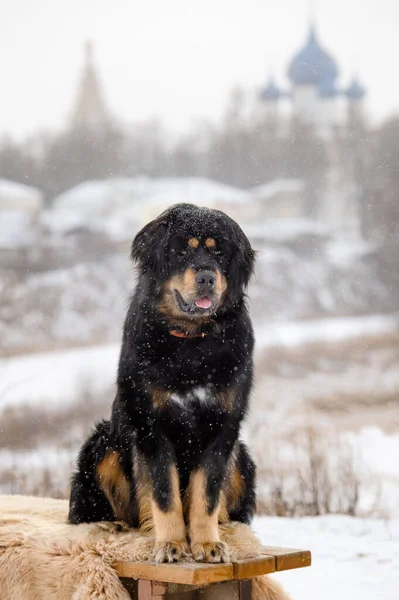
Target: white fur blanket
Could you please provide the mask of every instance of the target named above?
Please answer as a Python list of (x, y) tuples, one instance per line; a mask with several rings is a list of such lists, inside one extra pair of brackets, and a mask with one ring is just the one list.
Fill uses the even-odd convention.
[[(110, 523), (71, 525), (66, 522), (68, 506), (68, 501), (21, 496), (0, 496), (0, 600), (129, 600), (130, 596), (121, 583), (111, 564), (118, 561), (143, 561), (148, 559), (153, 545), (152, 535), (133, 530), (118, 531), (116, 526)], [(234, 558), (245, 558), (256, 556), (262, 553), (260, 542), (249, 528), (239, 523), (221, 528), (221, 537), (230, 546)], [(277, 582), (266, 575), (256, 580), (254, 588), (256, 600), (289, 600)]]

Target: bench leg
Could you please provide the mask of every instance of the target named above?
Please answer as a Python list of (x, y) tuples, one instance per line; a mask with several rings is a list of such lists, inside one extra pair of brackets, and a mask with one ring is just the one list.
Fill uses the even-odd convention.
[(237, 581), (233, 580), (204, 588), (197, 591), (197, 595), (198, 600), (252, 600), (252, 580), (245, 580)]
[(211, 584), (209, 586), (197, 588), (196, 586), (172, 584), (164, 584), (152, 581), (139, 579), (138, 581), (132, 580), (123, 580), (124, 585), (129, 592), (133, 600), (252, 600), (252, 580), (236, 580), (219, 583)]
[(252, 600), (252, 579), (248, 579), (246, 580), (242, 580), (238, 582), (239, 590), (239, 600)]
[(166, 584), (154, 581), (142, 580), (138, 580), (138, 584), (137, 587), (138, 593), (137, 597), (132, 596), (134, 600), (197, 600), (197, 587), (195, 586), (176, 584)]

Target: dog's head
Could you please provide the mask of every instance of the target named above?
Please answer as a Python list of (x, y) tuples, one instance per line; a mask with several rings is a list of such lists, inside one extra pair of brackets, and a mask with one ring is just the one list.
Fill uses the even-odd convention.
[(158, 310), (168, 318), (195, 321), (208, 319), (212, 316), (233, 307), (241, 300), (252, 273), (254, 264), (254, 253), (247, 238), (237, 223), (221, 211), (203, 208), (188, 204), (178, 204), (165, 211), (156, 219), (148, 224), (136, 235), (132, 247), (132, 257), (137, 262), (140, 272), (149, 284), (155, 297)]

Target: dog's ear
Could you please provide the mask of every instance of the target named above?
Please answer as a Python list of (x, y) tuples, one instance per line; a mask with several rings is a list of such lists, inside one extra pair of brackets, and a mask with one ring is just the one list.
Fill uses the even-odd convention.
[(256, 253), (253, 249), (247, 237), (238, 225), (237, 223), (234, 223), (233, 230), (233, 239), (235, 240), (237, 250), (233, 259), (234, 265), (231, 265), (230, 270), (230, 287), (232, 285), (238, 293), (246, 288), (254, 271), (255, 259)]
[(161, 275), (166, 266), (167, 252), (167, 243), (169, 236), (169, 220), (165, 214), (162, 215), (144, 226), (136, 235), (132, 243), (131, 256), (133, 260), (138, 266), (142, 273), (146, 273), (152, 271), (158, 275)]

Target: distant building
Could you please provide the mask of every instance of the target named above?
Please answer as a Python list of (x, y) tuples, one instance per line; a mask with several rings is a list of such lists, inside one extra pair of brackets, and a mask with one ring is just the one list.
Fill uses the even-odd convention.
[[(348, 155), (342, 156), (338, 151), (334, 138), (334, 132), (353, 131), (365, 124), (364, 106), (366, 91), (356, 76), (346, 86), (339, 83), (339, 68), (335, 58), (321, 45), (315, 26), (310, 24), (308, 35), (304, 44), (292, 58), (288, 66), (287, 73), (290, 85), (287, 89), (278, 86), (274, 78), (270, 77), (260, 94), (260, 104), (262, 109), (281, 130), (282, 134), (286, 131), (287, 119), (279, 119), (280, 114), (288, 108), (291, 119), (311, 125), (317, 135), (324, 139), (329, 165), (322, 190), (317, 190), (317, 197), (310, 201), (312, 217), (325, 224), (340, 236), (353, 239), (360, 237), (360, 219), (359, 194), (354, 183), (352, 169), (352, 157)], [(308, 202), (297, 203), (297, 208), (305, 210), (301, 216), (306, 217)]]
[(102, 88), (94, 62), (94, 54), (92, 42), (86, 42), (85, 47), (85, 61), (83, 71), (77, 93), (76, 101), (72, 113), (70, 125), (72, 129), (86, 129), (104, 127), (109, 126), (112, 122), (112, 118), (105, 101)]
[(277, 179), (267, 183), (250, 189), (249, 192), (257, 204), (258, 209), (257, 216), (258, 221), (264, 222), (270, 219), (288, 219), (303, 218), (306, 212), (304, 208), (305, 198), (305, 185), (304, 181), (296, 179)]
[(291, 104), (291, 110), (292, 116), (302, 121), (313, 124), (320, 135), (327, 135), (333, 128), (345, 126), (350, 121), (363, 119), (365, 89), (356, 77), (347, 86), (341, 87), (338, 82), (339, 70), (336, 60), (323, 47), (319, 41), (315, 26), (311, 24), (305, 44), (293, 57), (289, 64), (287, 73), (291, 87), (285, 90), (277, 85), (273, 77), (270, 77), (265, 87), (261, 90), (260, 99), (269, 112), (274, 113), (278, 111), (283, 100), (289, 100)]
[(34, 219), (38, 217), (43, 207), (43, 194), (39, 189), (12, 181), (4, 179), (0, 179), (0, 212), (2, 213), (10, 211), (26, 215), (30, 218)]
[(182, 202), (192, 203), (225, 211), (234, 218), (240, 221), (250, 218), (256, 222), (258, 206), (250, 193), (206, 178), (192, 177), (179, 177), (149, 178), (140, 176), (131, 178), (111, 178), (93, 181), (86, 181), (68, 190), (54, 199), (51, 208), (45, 215), (44, 222), (50, 230), (66, 233), (84, 228), (103, 233), (116, 240), (130, 239), (133, 232), (174, 204)]
[(38, 219), (43, 207), (43, 195), (41, 191), (35, 188), (4, 179), (0, 179), (0, 247), (2, 248), (27, 246), (32, 243), (38, 233)]

